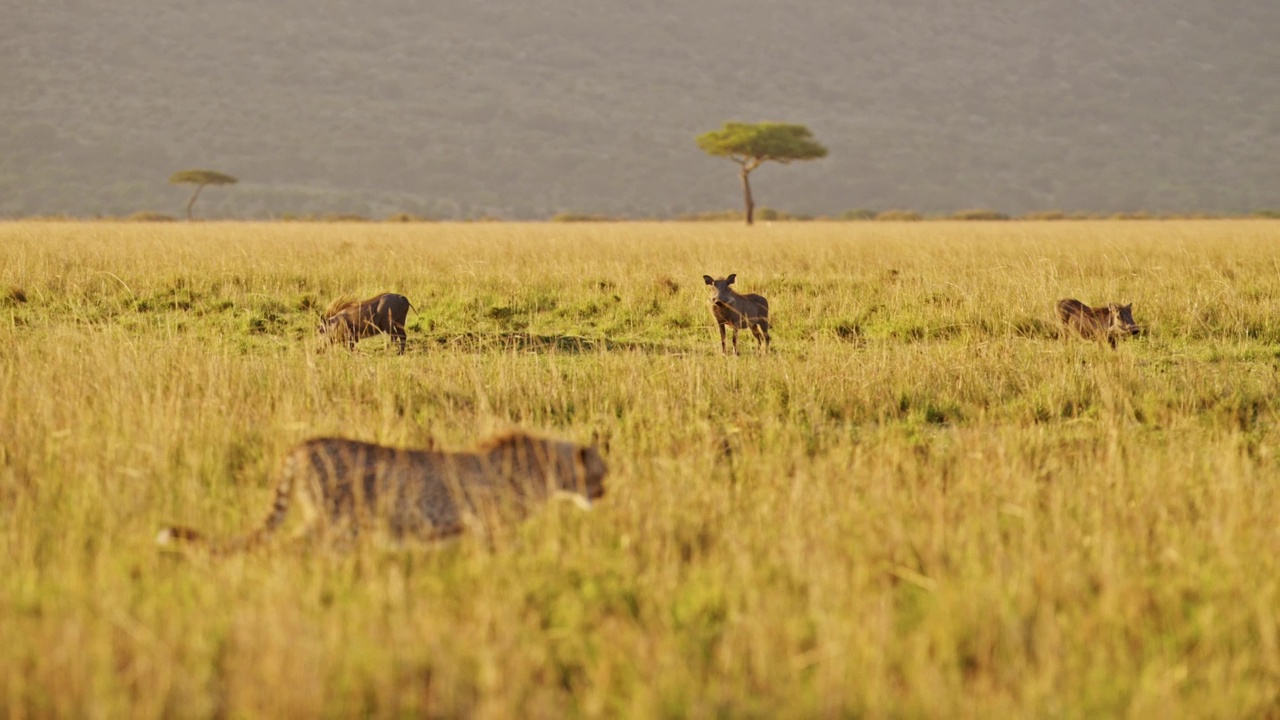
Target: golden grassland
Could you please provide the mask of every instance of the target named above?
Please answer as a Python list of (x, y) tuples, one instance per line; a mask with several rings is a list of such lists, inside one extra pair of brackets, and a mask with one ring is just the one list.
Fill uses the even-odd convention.
[[(1280, 373), (1280, 223), (1265, 221), (1074, 223), (676, 224), (0, 224), (0, 713), (8, 717), (617, 717), (1280, 717)], [(286, 544), (227, 559), (157, 552), (155, 530), (174, 521), (229, 535), (251, 528), (266, 513), (276, 464), (292, 443), (327, 433), (399, 445), (458, 449), (512, 426), (608, 446), (609, 494), (589, 512), (555, 503), (519, 526), (435, 548), (362, 547), (342, 554)], [(318, 310), (335, 294), (399, 291), (414, 301), (408, 355), (396, 357), (381, 337), (350, 352), (320, 345), (313, 332)], [(744, 333), (741, 357), (721, 357), (701, 276), (732, 273), (773, 306), (775, 352), (764, 357)], [(1119, 345), (1058, 339), (1052, 305), (1070, 295), (1090, 304), (1130, 300), (1148, 335)]]

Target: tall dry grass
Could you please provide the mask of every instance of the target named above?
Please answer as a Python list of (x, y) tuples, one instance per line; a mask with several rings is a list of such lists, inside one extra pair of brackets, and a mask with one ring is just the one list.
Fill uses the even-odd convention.
[[(1280, 540), (1276, 418), (1280, 384), (1280, 226), (1263, 221), (1171, 222), (812, 224), (752, 228), (703, 224), (333, 226), (253, 224), (140, 225), (28, 223), (0, 224), (0, 621), (0, 712), (9, 717), (632, 716), (1258, 717), (1280, 713)], [(265, 514), (276, 461), (299, 439), (331, 433), (401, 445), (460, 447), (511, 425), (575, 439), (608, 438), (611, 493), (588, 514), (559, 504), (488, 542), (474, 537), (436, 550), (375, 547), (335, 555), (285, 545), (229, 560), (160, 554), (151, 543), (157, 526), (173, 521), (234, 535)], [(396, 358), (379, 338), (350, 353), (320, 346), (312, 333), (317, 311), (333, 294), (387, 291), (411, 297), (410, 354)], [(701, 275), (738, 272), (740, 289), (768, 296), (775, 322), (773, 355), (720, 356)], [(1150, 335), (1119, 346), (1057, 339), (1052, 303), (1069, 295), (1088, 302), (1129, 301)]]

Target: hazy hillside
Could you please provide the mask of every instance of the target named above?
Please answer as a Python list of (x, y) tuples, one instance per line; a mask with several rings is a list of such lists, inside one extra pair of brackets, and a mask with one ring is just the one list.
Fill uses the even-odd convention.
[(965, 208), (1242, 211), (1280, 204), (1280, 4), (1179, 0), (1151, 3), (961, 0), (955, 3), (740, 0), (621, 2), (446, 0), (428, 5), (407, 0), (226, 2), (59, 0), (10, 5), (0, 35), (0, 214), (180, 212), (189, 189), (164, 184), (176, 169), (209, 167), (238, 176), (240, 186), (208, 190), (197, 209), (210, 216), (268, 216), (286, 213), (356, 212), (377, 217), (401, 210), (436, 216), (543, 217), (560, 210), (650, 216), (736, 206), (739, 197), (732, 164), (702, 155), (692, 138), (728, 119), (807, 122), (832, 151), (826, 160), (789, 167), (765, 166), (755, 176), (761, 204), (800, 212), (835, 213), (851, 208), (909, 207), (934, 212)]

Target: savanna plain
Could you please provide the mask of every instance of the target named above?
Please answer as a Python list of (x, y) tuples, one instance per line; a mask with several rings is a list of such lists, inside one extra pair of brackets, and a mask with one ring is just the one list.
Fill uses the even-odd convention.
[[(1190, 221), (720, 224), (169, 224), (13, 222), (0, 224), (0, 710), (6, 717), (1280, 717), (1280, 222)], [(160, 551), (155, 531), (172, 521), (230, 537), (254, 527), (268, 511), (276, 468), (288, 447), (310, 436), (337, 435), (401, 446), (460, 449), (512, 427), (601, 446), (609, 466), (608, 493), (589, 510), (554, 502), (519, 524), (438, 546), (366, 544), (340, 551), (284, 542), (229, 557)], [(313, 328), (329, 298), (386, 291), (410, 297), (408, 353), (397, 357), (382, 336), (351, 351), (322, 345)], [(771, 302), (774, 351), (763, 355), (744, 331), (741, 356), (721, 356), (702, 275), (727, 276)], [(1059, 338), (1053, 306), (1059, 298), (1129, 302), (1147, 333), (1110, 349), (1103, 343)]]

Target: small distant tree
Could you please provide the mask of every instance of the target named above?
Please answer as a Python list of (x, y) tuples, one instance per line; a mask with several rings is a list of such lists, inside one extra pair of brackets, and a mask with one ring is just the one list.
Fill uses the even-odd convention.
[(952, 215), (952, 219), (958, 220), (973, 221), (1008, 220), (1010, 215), (989, 209), (972, 209), (958, 211)]
[(729, 158), (740, 165), (739, 176), (743, 187), (746, 223), (751, 226), (754, 215), (754, 204), (748, 175), (766, 161), (773, 161), (785, 164), (798, 160), (810, 160), (826, 157), (828, 149), (814, 140), (811, 131), (803, 125), (778, 123), (747, 123), (727, 122), (721, 129), (698, 136), (696, 140), (699, 147), (712, 156)]
[(186, 215), (188, 221), (192, 220), (192, 208), (202, 189), (207, 185), (226, 185), (238, 183), (237, 178), (216, 171), (200, 169), (179, 171), (169, 178), (169, 184), (193, 184), (197, 186), (186, 206)]

